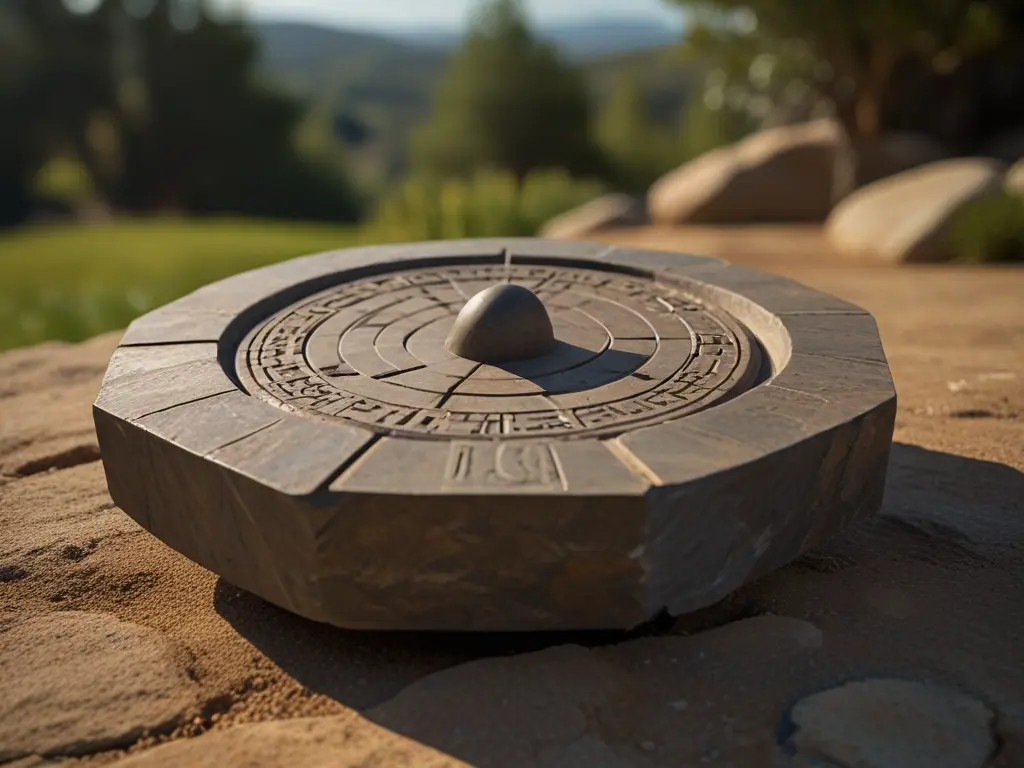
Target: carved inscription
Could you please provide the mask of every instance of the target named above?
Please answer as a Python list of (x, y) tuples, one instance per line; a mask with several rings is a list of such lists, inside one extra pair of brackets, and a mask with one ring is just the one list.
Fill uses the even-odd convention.
[(489, 441), (485, 442), (452, 442), (443, 485), (446, 489), (471, 491), (475, 489), (490, 490), (501, 488), (518, 491), (537, 490), (566, 490), (566, 485), (558, 461), (555, 447), (551, 444), (521, 441)]
[[(342, 283), (283, 310), (251, 333), (238, 352), (238, 372), (249, 391), (284, 409), (317, 418), (348, 420), (386, 433), (472, 441), (500, 438), (571, 438), (578, 435), (615, 434), (633, 426), (686, 415), (733, 393), (752, 365), (748, 337), (736, 321), (666, 284), (611, 272), (540, 265), (473, 264), (412, 270)], [(560, 347), (547, 358), (489, 371), (452, 355), (444, 347), (445, 336), (467, 296), (505, 279), (533, 288), (550, 309)], [(490, 482), (511, 482), (518, 476), (549, 484), (554, 452), (495, 455)], [(475, 470), (467, 477), (480, 484), (484, 477)]]

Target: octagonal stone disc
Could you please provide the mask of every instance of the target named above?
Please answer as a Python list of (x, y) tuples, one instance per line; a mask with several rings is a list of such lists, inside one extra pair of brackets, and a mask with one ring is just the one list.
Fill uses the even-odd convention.
[[(699, 257), (542, 240), (507, 239), (370, 247), (319, 254), (247, 273), (201, 289), (132, 323), (111, 363), (93, 412), (111, 494), (120, 507), (169, 545), (236, 584), (303, 616), (351, 628), (502, 630), (630, 628), (666, 610), (677, 614), (712, 604), (749, 579), (781, 565), (880, 504), (895, 415), (895, 394), (874, 321), (857, 307), (783, 279)], [(460, 357), (444, 344), (468, 299), (500, 283), (526, 288), (544, 303), (556, 340), (531, 358), (488, 364)]]

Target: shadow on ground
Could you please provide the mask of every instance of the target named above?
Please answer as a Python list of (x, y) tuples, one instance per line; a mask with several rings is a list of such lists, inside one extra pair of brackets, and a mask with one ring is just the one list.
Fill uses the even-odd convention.
[(1024, 583), (1024, 474), (1010, 467), (895, 443), (892, 452), (885, 501), (879, 517), (842, 534), (825, 547), (743, 589), (723, 603), (677, 621), (660, 621), (633, 633), (472, 634), (345, 631), (300, 619), (220, 580), (214, 607), (235, 629), (305, 687), (360, 710), (385, 727), (485, 768), (530, 764), (631, 765), (687, 764), (713, 754), (742, 761), (771, 744), (782, 713), (799, 697), (854, 677), (883, 675), (947, 681), (992, 703), (1023, 712), (1024, 673), (1013, 661), (1011, 638), (1024, 636), (1024, 623), (1012, 585)]
[(664, 617), (629, 632), (613, 631), (502, 633), (403, 632), (345, 630), (305, 619), (275, 606), (221, 578), (217, 582), (214, 594), (214, 607), (238, 632), (297, 681), (312, 692), (326, 695), (354, 709), (365, 710), (388, 700), (412, 682), (430, 673), (473, 660), (531, 653), (548, 647), (569, 644), (590, 647), (619, 643), (632, 638), (665, 632), (672, 627), (672, 620)]

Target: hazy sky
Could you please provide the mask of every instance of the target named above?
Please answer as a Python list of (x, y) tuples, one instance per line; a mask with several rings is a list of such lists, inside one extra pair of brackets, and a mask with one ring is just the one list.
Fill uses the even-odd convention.
[[(409, 29), (419, 26), (440, 27), (459, 27), (476, 0), (220, 0), (225, 5), (240, 7), (262, 18), (305, 20), (344, 26)], [(671, 7), (663, 0), (525, 0), (532, 18), (537, 21), (581, 21), (593, 17), (624, 16), (657, 19), (678, 27), (681, 17), (680, 9)]]

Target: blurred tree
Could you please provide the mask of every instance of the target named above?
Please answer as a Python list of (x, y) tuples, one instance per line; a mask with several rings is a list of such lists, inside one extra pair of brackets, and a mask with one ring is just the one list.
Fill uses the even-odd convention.
[(600, 170), (600, 156), (589, 137), (589, 100), (582, 77), (576, 70), (562, 63), (551, 45), (538, 41), (529, 29), (520, 0), (486, 0), (479, 8), (461, 49), (455, 53), (437, 90), (431, 119), (412, 139), (412, 160), (414, 169), (440, 175), (467, 176), (482, 166), (509, 170), (521, 179), (533, 168), (562, 167), (574, 173), (588, 173)]
[(112, 93), (104, 57), (96, 55), (106, 47), (105, 18), (102, 8), (90, 16), (72, 15), (60, 0), (1, 0), (0, 5), (0, 132), (0, 183), (8, 192), (0, 192), (1, 219), (13, 224), (27, 213), (29, 204), (28, 191), (35, 173), (53, 151), (70, 151), (80, 155), (84, 162), (94, 159), (85, 146), (91, 114), (112, 105)]
[(681, 132), (681, 161), (687, 161), (716, 148), (736, 142), (756, 129), (756, 123), (745, 110), (727, 106), (715, 100), (714, 96), (716, 92), (711, 90), (712, 98), (697, 96), (688, 103), (683, 112)]
[(39, 72), (37, 53), (29, 30), (5, 3), (0, 3), (0, 227), (17, 222), (27, 214), (30, 203), (30, 175), (42, 160), (38, 137), (30, 130), (26, 119), (32, 84), (38, 80)]
[[(23, 184), (50, 155), (71, 154), (86, 166), (93, 187), (104, 200), (122, 209), (139, 211), (176, 210), (198, 213), (226, 212), (304, 218), (353, 219), (358, 213), (357, 198), (336, 163), (319, 165), (300, 154), (293, 137), (301, 116), (297, 102), (262, 87), (254, 78), (258, 49), (254, 38), (240, 22), (212, 19), (204, 13), (202, 0), (100, 0), (86, 4), (57, 0), (1, 0), (3, 11), (18, 23), (26, 50), (35, 51), (29, 67), (2, 93), (21, 94), (13, 110), (21, 139), (10, 139), (0, 132), (0, 157), (17, 155), (23, 167), (15, 169)], [(24, 142), (35, 142), (35, 152), (25, 152)]]
[(895, 79), (900, 68), (915, 67), (945, 73), (963, 65), (967, 60), (1015, 38), (1018, 45), (1024, 28), (1024, 4), (1017, 0), (761, 0), (669, 0), (687, 8), (691, 15), (690, 41), (699, 55), (718, 62), (724, 72), (744, 74), (750, 80), (763, 80), (755, 90), (777, 102), (786, 97), (795, 104), (815, 94), (830, 104), (848, 140), (839, 186), (841, 192), (857, 184), (857, 145), (872, 140), (888, 127), (886, 105), (892, 98)]
[(619, 77), (598, 116), (596, 127), (597, 143), (607, 158), (616, 183), (625, 189), (632, 191), (641, 191), (660, 175), (680, 161), (681, 155), (677, 129), (659, 123), (653, 115), (645, 92), (637, 79), (628, 72)]

